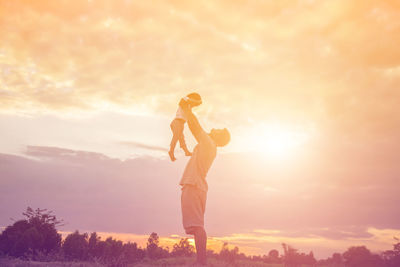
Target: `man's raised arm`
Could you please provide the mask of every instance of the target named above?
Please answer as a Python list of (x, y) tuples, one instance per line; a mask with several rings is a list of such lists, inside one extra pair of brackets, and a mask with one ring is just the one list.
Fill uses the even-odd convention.
[(182, 99), (179, 104), (181, 107), (187, 119), (187, 122), (190, 130), (193, 136), (194, 136), (198, 143), (200, 143), (201, 137), (204, 132), (203, 128), (201, 126), (198, 121), (197, 117), (193, 114), (191, 109), (186, 101)]

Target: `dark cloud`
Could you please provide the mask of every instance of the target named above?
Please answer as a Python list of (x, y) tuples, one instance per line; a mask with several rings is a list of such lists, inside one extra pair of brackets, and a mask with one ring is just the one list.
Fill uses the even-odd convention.
[[(8, 204), (1, 207), (1, 214), (10, 214), (14, 217), (19, 214), (28, 206), (49, 208), (69, 223), (64, 227), (69, 230), (78, 229), (89, 229), (113, 232), (117, 231), (126, 232), (147, 233), (158, 227), (161, 233), (176, 232), (180, 224), (179, 213), (179, 201), (169, 201), (180, 197), (178, 185), (179, 171), (166, 162), (146, 158), (122, 161), (95, 153), (52, 147), (29, 146), (26, 154), (38, 160), (28, 159), (21, 157), (2, 154), (0, 164), (1, 202)], [(9, 225), (8, 217), (2, 217), (1, 225)], [(163, 221), (161, 228), (158, 222)], [(156, 206), (158, 211), (154, 213)]]
[[(342, 173), (352, 177), (366, 175), (362, 169), (352, 171), (351, 166), (333, 160), (329, 165), (311, 169), (294, 163), (289, 169), (281, 169), (260, 159), (255, 160), (244, 154), (220, 154), (210, 172), (208, 179), (210, 187), (207, 212), (207, 222), (210, 233), (214, 235), (227, 235), (249, 229), (278, 229), (286, 232), (288, 236), (321, 236), (332, 239), (367, 237), (366, 229), (370, 227), (383, 228), (395, 228), (399, 223), (397, 213), (398, 193), (393, 185), (396, 176), (359, 180), (349, 183), (341, 177)], [(179, 207), (179, 179), (184, 166), (184, 161), (172, 164), (168, 161), (145, 158), (122, 160), (115, 159), (96, 153), (52, 147), (29, 146), (25, 154), (38, 160), (2, 154), (0, 164), (2, 201), (10, 204), (2, 207), (2, 214), (12, 214), (16, 210), (21, 211), (28, 205), (53, 209), (71, 223), (68, 227), (109, 231), (142, 233), (155, 230), (169, 233), (179, 231), (180, 220)], [(235, 221), (235, 223), (220, 226), (223, 221)]]

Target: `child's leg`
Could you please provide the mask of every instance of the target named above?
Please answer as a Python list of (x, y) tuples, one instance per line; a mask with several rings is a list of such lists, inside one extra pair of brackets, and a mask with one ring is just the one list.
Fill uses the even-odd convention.
[(180, 134), (177, 134), (176, 129), (173, 125), (173, 123), (171, 123), (171, 129), (173, 134), (172, 139), (170, 145), (170, 151), (174, 151), (175, 149), (176, 143), (177, 143), (179, 138), (178, 135)]
[(186, 145), (185, 138), (183, 132), (183, 130), (181, 134), (178, 138), (179, 138), (180, 147), (184, 150), (186, 156), (191, 156), (192, 154), (188, 149)]
[(184, 121), (178, 119), (174, 119), (171, 123), (171, 125), (170, 125), (173, 135), (170, 145), (169, 155), (172, 161), (176, 160), (176, 158), (174, 156), (174, 152), (176, 144), (180, 138), (183, 134), (184, 125)]

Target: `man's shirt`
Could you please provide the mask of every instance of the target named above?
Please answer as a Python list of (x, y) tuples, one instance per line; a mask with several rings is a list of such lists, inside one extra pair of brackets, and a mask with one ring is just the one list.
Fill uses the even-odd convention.
[(192, 156), (187, 164), (180, 182), (182, 186), (186, 184), (193, 185), (206, 192), (208, 191), (208, 185), (206, 180), (206, 176), (216, 156), (217, 149), (216, 145), (212, 139), (207, 133), (202, 130), (200, 134), (198, 139), (199, 143), (195, 147)]

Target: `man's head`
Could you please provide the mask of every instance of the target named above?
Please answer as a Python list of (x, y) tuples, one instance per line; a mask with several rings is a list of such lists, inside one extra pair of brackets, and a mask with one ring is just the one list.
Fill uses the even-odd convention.
[(226, 145), (230, 142), (230, 134), (228, 130), (226, 128), (222, 129), (215, 129), (213, 128), (210, 133), (210, 136), (218, 147), (222, 147)]

